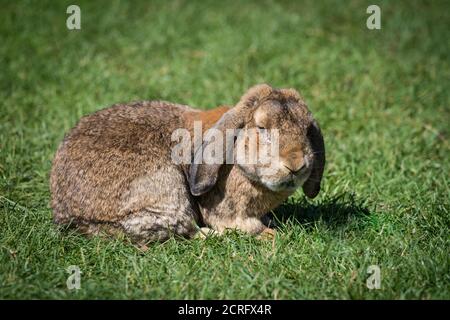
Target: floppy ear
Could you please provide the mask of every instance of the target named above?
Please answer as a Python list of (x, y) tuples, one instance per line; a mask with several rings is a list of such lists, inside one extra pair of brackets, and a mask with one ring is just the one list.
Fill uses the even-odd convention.
[[(225, 135), (226, 129), (241, 128), (241, 123), (234, 109), (231, 109), (223, 115), (213, 127), (207, 130), (203, 140), (201, 146), (194, 150), (194, 154), (193, 161), (190, 167), (188, 178), (191, 192), (194, 196), (198, 196), (207, 192), (214, 186), (217, 180), (219, 170), (226, 158), (225, 141), (226, 133)], [(216, 157), (215, 162), (211, 164), (204, 163), (203, 155), (203, 151), (207, 148), (209, 144), (214, 143), (216, 136), (212, 133), (217, 133), (222, 135), (223, 146), (222, 158)], [(217, 159), (224, 160), (219, 163), (218, 164)]]
[(304, 193), (310, 198), (316, 197), (320, 190), (320, 185), (324, 170), (325, 162), (325, 149), (323, 137), (319, 126), (314, 119), (307, 130), (307, 136), (310, 141), (314, 155), (313, 156), (312, 171), (309, 177), (303, 186)]
[[(248, 90), (246, 94), (241, 99), (238, 104), (223, 115), (211, 129), (207, 131), (202, 143), (201, 147), (194, 151), (193, 161), (189, 170), (188, 180), (191, 193), (195, 196), (201, 195), (209, 191), (217, 182), (219, 170), (227, 158), (226, 151), (230, 152), (234, 150), (225, 150), (226, 132), (227, 129), (239, 129), (243, 127), (251, 112), (257, 108), (261, 100), (272, 92), (272, 88), (265, 84), (255, 86)], [(222, 163), (207, 164), (203, 163), (202, 156), (203, 151), (210, 143), (214, 143), (214, 133), (220, 131), (223, 138)]]

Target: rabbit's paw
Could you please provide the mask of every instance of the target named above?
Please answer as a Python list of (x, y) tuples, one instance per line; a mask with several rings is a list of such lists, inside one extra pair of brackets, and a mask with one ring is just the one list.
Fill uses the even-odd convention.
[(265, 228), (261, 233), (257, 235), (257, 239), (262, 240), (271, 240), (275, 239), (276, 233), (277, 232), (273, 229), (269, 228)]
[(149, 249), (149, 248), (146, 243), (138, 243), (134, 246), (141, 252), (144, 253), (148, 251)]
[(201, 227), (194, 236), (194, 239), (205, 239), (212, 236), (217, 236), (219, 233), (216, 231), (212, 229), (205, 227)]

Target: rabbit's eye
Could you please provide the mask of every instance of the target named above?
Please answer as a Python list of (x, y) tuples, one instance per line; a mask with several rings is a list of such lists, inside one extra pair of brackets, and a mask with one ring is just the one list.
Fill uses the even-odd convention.
[(258, 129), (260, 130), (264, 130), (265, 128), (261, 126), (257, 126)]

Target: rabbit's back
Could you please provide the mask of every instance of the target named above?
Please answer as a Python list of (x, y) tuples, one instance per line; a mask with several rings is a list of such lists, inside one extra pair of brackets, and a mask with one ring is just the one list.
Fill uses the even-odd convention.
[[(170, 155), (171, 134), (174, 129), (183, 127), (183, 115), (192, 110), (185, 106), (156, 101), (157, 102), (140, 102), (127, 105), (116, 105), (82, 118), (79, 122), (68, 134), (59, 147), (54, 159), (51, 174), (52, 204), (55, 222), (65, 224), (71, 221), (91, 221), (115, 223), (128, 214), (133, 207), (146, 206), (142, 201), (157, 202), (159, 206), (170, 205), (175, 195), (166, 194), (167, 190), (158, 190), (160, 185), (184, 184), (184, 176), (181, 169), (171, 164)], [(151, 197), (134, 199), (134, 191), (146, 188)]]

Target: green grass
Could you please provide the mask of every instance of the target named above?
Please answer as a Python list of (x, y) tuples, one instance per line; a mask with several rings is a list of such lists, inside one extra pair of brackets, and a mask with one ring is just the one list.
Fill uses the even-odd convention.
[[(366, 28), (366, 8), (374, 1), (255, 1), (251, 2), (193, 1), (156, 2), (142, 1), (76, 1), (82, 9), (82, 30), (69, 32), (65, 27), (66, 7), (74, 1), (2, 1), (0, 21), (0, 298), (147, 298), (338, 299), (450, 299), (450, 214), (449, 67), (450, 47), (448, 26), (450, 7), (447, 1), (376, 1), (382, 9), (382, 30), (372, 32)], [(63, 136), (81, 116), (117, 102), (160, 99), (209, 108), (221, 104), (234, 104), (248, 87), (264, 81), (278, 87), (294, 87), (301, 91), (324, 132), (328, 160), (321, 195), (312, 201), (306, 200), (300, 190), (275, 213), (282, 222), (275, 242), (262, 242), (240, 233), (208, 240), (175, 241), (152, 245), (145, 254), (126, 242), (99, 238), (87, 239), (78, 234), (58, 231), (51, 222), (48, 180), (52, 157)], [(81, 289), (73, 292), (66, 288), (66, 267), (77, 264), (82, 270)], [(381, 269), (381, 290), (370, 290), (366, 287), (367, 267), (378, 264)]]

